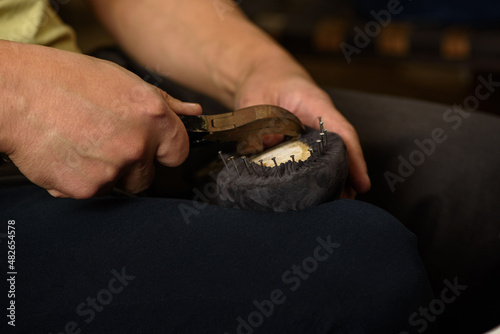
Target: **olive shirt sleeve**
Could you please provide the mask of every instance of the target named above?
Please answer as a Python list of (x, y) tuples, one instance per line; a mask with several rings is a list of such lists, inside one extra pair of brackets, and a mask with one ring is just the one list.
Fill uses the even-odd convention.
[(0, 3), (0, 39), (8, 40), (18, 42), (43, 45), (74, 52), (80, 52), (76, 42), (75, 34), (72, 28), (62, 22), (55, 11), (49, 4), (48, 0), (2, 0)]

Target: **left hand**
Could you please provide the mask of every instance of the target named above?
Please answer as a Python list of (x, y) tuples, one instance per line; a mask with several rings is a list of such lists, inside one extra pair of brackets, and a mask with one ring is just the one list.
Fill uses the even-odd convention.
[(368, 176), (367, 169), (358, 137), (354, 128), (336, 108), (327, 93), (318, 87), (306, 72), (299, 67), (285, 70), (282, 65), (276, 65), (255, 70), (243, 81), (236, 93), (235, 109), (243, 108), (248, 106), (262, 104), (270, 104), (282, 107), (293, 113), (307, 126), (319, 129), (318, 116), (321, 116), (325, 127), (330, 132), (335, 132), (343, 138), (349, 154), (349, 179), (344, 190), (342, 197), (354, 199), (356, 192), (365, 194), (370, 188), (370, 180)]

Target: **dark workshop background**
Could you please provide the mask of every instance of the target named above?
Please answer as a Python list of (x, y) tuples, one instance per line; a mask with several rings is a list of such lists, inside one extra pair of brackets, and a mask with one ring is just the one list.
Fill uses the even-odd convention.
[[(412, 1), (401, 0), (400, 6), (403, 10), (397, 15), (391, 15), (390, 24), (381, 30), (359, 54), (353, 54), (349, 64), (340, 47), (342, 42), (355, 46), (356, 27), (364, 31), (367, 23), (375, 20), (371, 11), (379, 12), (387, 9), (388, 1), (374, 0), (237, 0), (240, 6), (252, 20), (273, 36), (293, 54), (311, 73), (320, 85), (402, 96), (459, 105), (468, 95), (474, 94), (478, 76), (492, 73), (495, 80), (500, 81), (500, 2), (495, 0), (460, 1), (448, 0), (437, 1), (427, 0)], [(73, 0), (64, 5), (58, 5), (59, 12), (65, 21), (76, 28), (79, 46), (87, 53), (103, 46), (114, 45), (113, 41), (96, 22), (83, 0)], [(495, 94), (492, 98), (481, 102), (480, 110), (500, 114), (500, 94)]]

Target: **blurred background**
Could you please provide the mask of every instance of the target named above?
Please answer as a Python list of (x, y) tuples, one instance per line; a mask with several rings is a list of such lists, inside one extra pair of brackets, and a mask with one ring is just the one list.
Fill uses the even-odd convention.
[[(253, 21), (274, 37), (306, 67), (320, 85), (325, 86), (410, 97), (449, 104), (459, 104), (469, 95), (474, 94), (478, 76), (492, 74), (495, 81), (500, 81), (500, 0), (457, 1), (407, 0), (396, 1), (378, 0), (238, 0), (237, 3)], [(77, 30), (78, 44), (85, 53), (89, 53), (101, 47), (115, 44), (112, 39), (97, 22), (83, 0), (72, 0), (63, 5), (53, 1), (63, 19)], [(496, 94), (485, 101), (481, 101), (480, 110), (500, 114), (500, 94)], [(359, 37), (359, 30), (366, 35), (365, 39)], [(211, 0), (216, 7), (218, 0)], [(389, 12), (389, 2), (393, 11)]]

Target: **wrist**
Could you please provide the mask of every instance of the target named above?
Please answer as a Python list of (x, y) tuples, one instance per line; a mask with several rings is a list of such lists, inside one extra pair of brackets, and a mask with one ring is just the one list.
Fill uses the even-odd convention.
[(296, 86), (305, 87), (316, 86), (313, 80), (303, 67), (299, 64), (284, 50), (272, 56), (257, 60), (253, 64), (237, 84), (234, 96), (234, 105), (237, 109), (256, 104), (278, 104), (284, 108), (287, 101), (283, 100), (283, 96), (288, 96), (287, 90), (295, 90)]
[(278, 76), (280, 77), (293, 75), (310, 78), (307, 73), (288, 52), (279, 45), (270, 37), (254, 26), (248, 26), (247, 34), (244, 42), (242, 41), (230, 48), (223, 48), (216, 50), (207, 58), (210, 64), (214, 64), (217, 66), (212, 68), (212, 81), (214, 85), (221, 94), (220, 100), (229, 108), (234, 108), (238, 103), (238, 97), (240, 93), (250, 83), (261, 83), (265, 84), (268, 79)]

